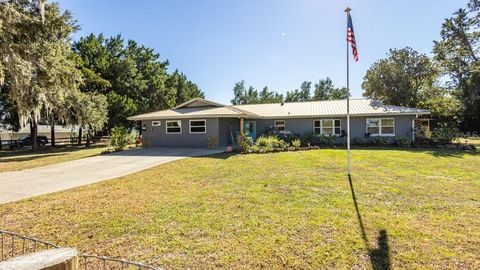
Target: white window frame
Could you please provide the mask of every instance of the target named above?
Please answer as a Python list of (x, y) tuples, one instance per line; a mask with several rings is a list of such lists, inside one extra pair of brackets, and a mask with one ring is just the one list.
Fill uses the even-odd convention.
[[(377, 118), (367, 118), (365, 124), (366, 122), (366, 129), (365, 127), (366, 133), (370, 133), (368, 131), (368, 121), (371, 120), (378, 120), (379, 124), (378, 126), (379, 130), (379, 133), (371, 133), (368, 135), (373, 136), (382, 136), (391, 137), (395, 136), (396, 132), (396, 128), (395, 119), (394, 117), (381, 117)], [(393, 133), (383, 133), (382, 130), (382, 120), (392, 120), (393, 124)], [(389, 127), (391, 126), (386, 126)]]
[(161, 126), (161, 121), (152, 121), (151, 124), (152, 127), (156, 127)]
[[(274, 128), (278, 130), (278, 127), (283, 127), (283, 131), (287, 130), (286, 129), (285, 120), (274, 120)], [(280, 125), (278, 125), (277, 122), (284, 122)]]
[[(207, 131), (207, 123), (206, 119), (193, 119), (189, 120), (189, 133), (192, 134), (205, 134)], [(202, 121), (204, 122), (204, 126), (203, 126), (205, 131), (203, 132), (192, 132), (191, 127), (192, 129), (192, 124), (191, 126), (192, 121)], [(203, 127), (201, 126), (193, 126), (196, 127)]]
[[(333, 130), (333, 134), (329, 136), (340, 136), (342, 132), (341, 129), (342, 125), (341, 123), (341, 119), (316, 119), (314, 120), (313, 121), (313, 130), (314, 134), (323, 135), (323, 121), (333, 121), (332, 126)], [(335, 121), (339, 121), (340, 125), (339, 127), (340, 129), (338, 135), (335, 131)], [(320, 127), (316, 127), (315, 126), (315, 122), (318, 121), (320, 122)], [(319, 129), (320, 129), (320, 133), (316, 133), (315, 130), (316, 128)]]
[[(166, 130), (166, 134), (182, 134), (182, 121), (180, 120), (166, 120), (165, 123)], [(168, 123), (170, 123), (171, 122), (177, 122), (179, 126), (180, 130), (179, 132), (169, 132), (168, 129), (169, 128)]]

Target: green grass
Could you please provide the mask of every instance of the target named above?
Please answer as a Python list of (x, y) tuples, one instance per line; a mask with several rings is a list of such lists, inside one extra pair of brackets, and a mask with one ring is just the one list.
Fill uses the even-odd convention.
[(187, 159), (166, 164), (128, 176), (67, 191), (0, 206), (0, 227), (67, 246), (77, 247), (82, 251), (152, 263), (170, 269), (234, 268), (239, 269), (265, 268), (318, 269), (322, 268), (343, 269), (381, 269), (386, 266), (398, 269), (480, 269), (479, 251), (480, 240), (480, 153), (447, 151), (367, 149), (352, 151), (353, 168), (352, 179), (356, 203), (353, 199), (351, 187), (345, 173), (345, 150), (322, 150), (255, 155), (231, 155), (227, 154)]
[(0, 172), (15, 171), (64, 162), (97, 155), (107, 148), (103, 145), (98, 145), (87, 148), (84, 146), (64, 146), (52, 148), (48, 147), (40, 148), (35, 151), (28, 149), (6, 150), (0, 150)]
[(472, 144), (476, 147), (479, 148), (480, 146), (480, 137), (472, 137), (468, 138), (460, 138), (455, 141), (455, 142), (460, 143)]

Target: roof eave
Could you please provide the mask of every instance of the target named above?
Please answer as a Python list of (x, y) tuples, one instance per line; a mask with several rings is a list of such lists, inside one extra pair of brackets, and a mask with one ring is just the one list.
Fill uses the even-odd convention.
[[(155, 120), (178, 119), (188, 119), (211, 118), (240, 118), (263, 119), (287, 119), (310, 118), (335, 117), (346, 117), (346, 114), (317, 115), (304, 115), (284, 116), (280, 115), (276, 116), (262, 116), (255, 114), (207, 114), (205, 115), (191, 115), (169, 116), (136, 116), (128, 117), (127, 119), (132, 121)], [(422, 112), (390, 113), (380, 113), (358, 114), (351, 114), (350, 117), (387, 116), (412, 115), (427, 115), (431, 113), (427, 111)]]
[(247, 116), (248, 115), (240, 114), (208, 114), (204, 115), (192, 115), (170, 116), (147, 116), (143, 117), (137, 116), (128, 117), (127, 119), (133, 121), (154, 120), (160, 120), (181, 119), (192, 119), (213, 118), (246, 118)]
[[(289, 119), (310, 118), (319, 118), (330, 117), (328, 118), (335, 117), (345, 117), (348, 115), (344, 114), (332, 114), (328, 115), (300, 115), (286, 116), (282, 115), (274, 116), (254, 116), (250, 118), (271, 119)], [(384, 116), (390, 116), (411, 115), (427, 115), (431, 113), (429, 112), (410, 112), (406, 113), (381, 113), (359, 114), (350, 114), (351, 117), (355, 117)]]

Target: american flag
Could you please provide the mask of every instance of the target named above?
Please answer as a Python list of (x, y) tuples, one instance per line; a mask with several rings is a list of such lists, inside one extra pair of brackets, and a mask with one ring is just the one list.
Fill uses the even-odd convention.
[(350, 13), (348, 13), (348, 17), (347, 36), (347, 41), (351, 44), (353, 56), (355, 61), (358, 61), (358, 53), (355, 38), (354, 32), (353, 25)]

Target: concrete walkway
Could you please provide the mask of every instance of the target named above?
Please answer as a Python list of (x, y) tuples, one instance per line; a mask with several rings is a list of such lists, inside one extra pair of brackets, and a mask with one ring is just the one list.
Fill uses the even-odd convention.
[(0, 204), (19, 200), (40, 195), (64, 190), (130, 174), (161, 164), (180, 159), (190, 157), (208, 155), (223, 152), (223, 149), (176, 148), (146, 148), (144, 149), (137, 149), (119, 152), (76, 160), (47, 166), (12, 172), (0, 173)]

